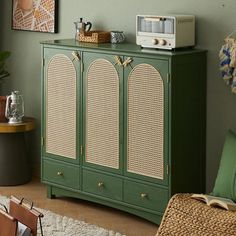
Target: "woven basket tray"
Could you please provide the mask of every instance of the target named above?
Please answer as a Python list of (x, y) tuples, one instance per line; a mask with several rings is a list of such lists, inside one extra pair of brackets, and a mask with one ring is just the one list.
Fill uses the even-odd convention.
[(156, 236), (236, 236), (236, 212), (229, 211), (221, 209), (222, 208), (211, 207), (202, 202), (195, 199), (190, 198), (191, 194), (176, 194), (170, 200), (163, 216), (161, 224), (157, 232)]
[(105, 43), (110, 42), (110, 32), (104, 31), (90, 31), (88, 32), (79, 33), (78, 35), (78, 37), (77, 39), (81, 42), (99, 43)]

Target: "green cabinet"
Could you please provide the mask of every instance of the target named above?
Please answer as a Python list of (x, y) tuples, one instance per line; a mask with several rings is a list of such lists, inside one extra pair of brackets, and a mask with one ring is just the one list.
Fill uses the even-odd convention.
[(168, 161), (168, 145), (163, 145), (168, 143), (168, 134), (164, 132), (168, 131), (168, 106), (169, 102), (168, 91), (168, 85), (169, 73), (168, 60), (164, 59), (154, 59), (133, 57), (131, 62), (128, 67), (124, 69), (125, 76), (124, 83), (124, 141), (124, 152), (125, 166), (124, 170), (126, 176), (132, 177), (167, 185), (168, 181), (167, 175)]
[(69, 50), (61, 49), (57, 50), (53, 49), (44, 50), (44, 57), (42, 61), (43, 65), (43, 76), (42, 85), (43, 89), (42, 94), (42, 118), (44, 126), (42, 130), (42, 141), (43, 147), (42, 151), (43, 155), (58, 160), (62, 160), (74, 163), (79, 163), (80, 154), (77, 150), (81, 142), (82, 128), (80, 118), (82, 109), (81, 100), (81, 87), (80, 56), (79, 52), (75, 50)]
[(95, 44), (79, 43), (73, 40), (56, 40), (42, 43), (42, 171), (41, 175), (42, 181), (48, 185), (48, 197), (69, 196), (96, 202), (132, 213), (156, 223), (160, 223), (161, 218), (171, 196), (178, 192), (203, 192), (205, 188), (205, 118), (206, 52), (202, 50), (183, 50), (174, 52), (157, 50), (144, 50), (133, 44)]
[(83, 166), (90, 167), (98, 169), (111, 171), (115, 173), (122, 173), (122, 146), (121, 146), (123, 130), (121, 125), (123, 117), (122, 106), (123, 100), (121, 95), (122, 91), (123, 78), (122, 77), (123, 68), (115, 64), (114, 55), (87, 52), (83, 54), (84, 71), (83, 72), (83, 103), (84, 113), (83, 117), (84, 123), (84, 145), (85, 153), (83, 161)]
[(90, 171), (85, 169), (84, 171), (83, 169), (83, 191), (97, 195), (99, 195), (103, 196), (107, 198), (114, 199), (121, 201), (122, 200), (123, 186), (122, 179), (118, 177), (110, 176), (105, 174), (99, 173), (93, 172), (95, 171)]
[(79, 184), (79, 170), (77, 167), (70, 164), (64, 165), (64, 163), (57, 162), (49, 160), (44, 160), (43, 162), (43, 166), (42, 166), (44, 173), (44, 179), (58, 185), (73, 188), (78, 188)]
[(164, 188), (156, 187), (152, 186), (147, 183), (143, 184), (137, 183), (133, 181), (125, 180), (124, 183), (124, 201), (128, 203), (148, 209), (152, 209), (158, 212), (164, 213), (165, 208), (168, 202), (168, 190)]

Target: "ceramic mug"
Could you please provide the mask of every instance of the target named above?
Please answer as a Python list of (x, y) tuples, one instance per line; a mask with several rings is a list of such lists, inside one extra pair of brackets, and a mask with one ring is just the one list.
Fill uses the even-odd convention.
[(120, 43), (124, 42), (125, 38), (125, 36), (123, 32), (124, 31), (111, 31), (111, 43)]

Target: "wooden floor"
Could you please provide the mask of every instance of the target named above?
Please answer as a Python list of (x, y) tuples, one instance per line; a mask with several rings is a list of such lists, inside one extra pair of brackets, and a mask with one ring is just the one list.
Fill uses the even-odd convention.
[(39, 180), (34, 180), (24, 185), (8, 187), (0, 187), (0, 194), (7, 196), (14, 195), (18, 197), (24, 197), (30, 199), (34, 202), (36, 207), (47, 209), (61, 215), (64, 215), (93, 224), (125, 234), (127, 236), (155, 236), (158, 226), (145, 220), (130, 214), (111, 208), (107, 207), (81, 200), (77, 199), (69, 198), (65, 198), (47, 199), (46, 194), (46, 189), (45, 185), (39, 182)]

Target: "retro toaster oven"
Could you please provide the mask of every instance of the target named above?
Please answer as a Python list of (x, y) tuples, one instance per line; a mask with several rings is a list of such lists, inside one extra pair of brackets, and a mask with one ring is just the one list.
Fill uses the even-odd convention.
[(165, 16), (143, 15), (137, 15), (136, 22), (136, 43), (143, 47), (150, 48), (169, 49), (169, 50), (177, 48), (193, 46), (195, 45), (195, 17), (192, 15), (183, 15)]

